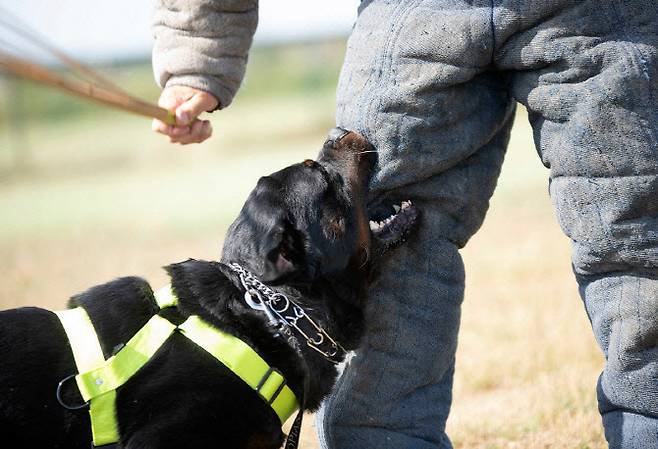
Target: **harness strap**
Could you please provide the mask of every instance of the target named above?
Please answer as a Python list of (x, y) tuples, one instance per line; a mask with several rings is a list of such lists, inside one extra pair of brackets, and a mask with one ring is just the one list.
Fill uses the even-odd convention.
[(283, 424), (298, 407), (296, 398), (291, 389), (287, 386), (284, 378), (278, 371), (271, 367), (249, 346), (241, 340), (234, 336), (220, 331), (204, 321), (199, 316), (190, 316), (179, 328), (185, 336), (209, 353), (232, 371), (260, 395), (273, 409)]
[(164, 309), (170, 307), (174, 307), (178, 304), (178, 300), (176, 296), (173, 291), (171, 284), (167, 284), (155, 292), (154, 293), (154, 297), (156, 302), (160, 309)]
[(88, 315), (82, 307), (55, 312), (62, 324), (67, 335), (73, 354), (76, 365), (78, 368), (85, 371), (94, 369), (102, 365), (105, 361), (103, 353), (94, 328)]
[[(100, 368), (106, 362), (93, 325), (86, 311), (82, 307), (72, 309), (55, 312), (60, 320), (67, 335), (72, 351), (78, 372), (86, 372)], [(99, 446), (119, 441), (119, 436), (115, 416), (115, 404), (116, 392), (112, 391), (90, 401), (89, 407), (93, 444)]]
[(87, 401), (115, 390), (125, 383), (143, 366), (152, 358), (155, 353), (174, 331), (177, 327), (167, 320), (155, 314), (125, 345), (118, 353), (108, 359), (102, 367), (76, 375), (76, 381), (83, 399)]
[[(185, 322), (178, 326), (179, 331), (188, 338), (225, 365), (260, 395), (272, 408), (279, 418), (282, 424), (299, 408), (297, 399), (292, 391), (286, 384), (284, 377), (276, 370), (268, 365), (251, 347), (235, 336), (223, 332), (204, 321), (198, 316), (190, 316)], [(175, 307), (179, 302), (170, 284), (162, 287), (154, 294), (156, 302), (162, 310), (167, 307)]]
[[(249, 346), (237, 337), (220, 331), (197, 316), (191, 316), (178, 327), (156, 314), (113, 356), (105, 360), (93, 324), (82, 307), (54, 313), (60, 318), (69, 340), (79, 374), (74, 377), (84, 402), (89, 402), (93, 441), (93, 445), (97, 447), (120, 442), (116, 412), (116, 391), (150, 360), (166, 340), (177, 330), (225, 365), (260, 395), (272, 408), (283, 424), (299, 407), (297, 399), (281, 374), (269, 365)], [(168, 284), (154, 294), (160, 308), (177, 306), (177, 298)]]

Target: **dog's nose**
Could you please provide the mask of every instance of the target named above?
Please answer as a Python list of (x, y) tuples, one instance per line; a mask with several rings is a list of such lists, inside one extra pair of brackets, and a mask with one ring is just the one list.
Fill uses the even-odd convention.
[(338, 127), (337, 127), (330, 130), (323, 146), (323, 150), (326, 151), (332, 152), (332, 150), (337, 151), (343, 154), (350, 153), (357, 154), (376, 153), (373, 147), (364, 136), (355, 131), (348, 130)]
[(376, 163), (377, 157), (376, 151), (365, 137), (356, 132), (337, 127), (332, 129), (329, 133), (318, 159), (319, 162), (330, 165), (339, 170), (346, 179), (349, 179), (357, 185), (365, 185), (370, 177), (370, 175)]
[(325, 144), (329, 143), (333, 146), (335, 146), (341, 139), (351, 132), (349, 131), (339, 127), (334, 127), (336, 128), (332, 128), (328, 134)]

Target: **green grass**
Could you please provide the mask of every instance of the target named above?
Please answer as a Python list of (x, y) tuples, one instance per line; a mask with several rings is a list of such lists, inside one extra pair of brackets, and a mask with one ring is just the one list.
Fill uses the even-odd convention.
[[(282, 46), (255, 47), (251, 53), (247, 75), (237, 97), (237, 102), (243, 103), (256, 102), (277, 98), (285, 98), (290, 95), (315, 95), (319, 92), (333, 92), (336, 83), (344, 46), (343, 40)], [(115, 113), (83, 100), (50, 88), (38, 86), (28, 81), (7, 78), (0, 85), (0, 111), (7, 108), (7, 103), (11, 102), (13, 108), (18, 107), (22, 120), (27, 121), (26, 126), (38, 126), (44, 122), (53, 122), (60, 123), (88, 117), (111, 119)], [(93, 68), (128, 92), (148, 101), (156, 102), (160, 91), (155, 84), (150, 61), (133, 61), (114, 65), (100, 65)], [(62, 71), (63, 74), (70, 75), (67, 71)]]
[[(217, 114), (215, 140), (193, 150), (170, 145), (160, 136), (151, 134), (148, 121), (122, 116), (104, 120), (101, 126), (91, 120), (78, 120), (73, 123), (49, 123), (30, 131), (30, 142), (44, 142), (32, 154), (29, 168), (16, 172), (6, 171), (5, 185), (0, 190), (0, 206), (4, 211), (0, 239), (76, 229), (103, 224), (112, 227), (159, 222), (176, 229), (203, 226), (225, 226), (236, 214), (244, 198), (259, 176), (307, 157), (314, 157), (322, 142), (324, 131), (332, 124), (327, 118), (318, 116), (314, 109), (320, 103), (323, 110), (331, 109), (332, 98), (324, 97), (308, 101), (298, 98), (283, 105), (279, 102), (261, 103), (260, 109), (237, 105), (231, 112)], [(244, 120), (253, 123), (269, 123), (247, 133), (236, 131)], [(284, 126), (285, 120), (291, 120), (300, 127)]]
[[(106, 226), (111, 228), (163, 226), (183, 232), (190, 229), (224, 229), (236, 214), (248, 191), (260, 175), (298, 160), (316, 155), (326, 132), (333, 124), (334, 88), (342, 56), (343, 42), (330, 42), (314, 45), (256, 48), (251, 56), (245, 85), (230, 108), (212, 114), (216, 138), (192, 150), (169, 145), (165, 139), (150, 132), (148, 120), (103, 108), (27, 82), (11, 81), (13, 96), (4, 94), (5, 102), (0, 107), (5, 119), (0, 129), (0, 206), (3, 213), (0, 241), (22, 236), (78, 232), (86, 227)], [(133, 63), (124, 66), (103, 68), (102, 72), (132, 93), (155, 102), (158, 91), (153, 82), (148, 63)], [(19, 122), (19, 129), (9, 128), (11, 122)], [(9, 120), (8, 114), (21, 114)]]

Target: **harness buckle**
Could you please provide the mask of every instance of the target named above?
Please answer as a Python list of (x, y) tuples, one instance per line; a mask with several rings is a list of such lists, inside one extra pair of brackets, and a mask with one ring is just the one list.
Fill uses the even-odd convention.
[[(286, 380), (279, 371), (272, 367), (269, 367), (257, 385), (256, 390), (268, 403), (270, 406), (274, 402), (286, 384)], [(269, 380), (273, 373), (277, 373), (281, 378), (281, 380), (277, 387), (272, 392), (271, 387), (267, 389), (270, 390), (266, 393), (262, 391), (265, 385)]]

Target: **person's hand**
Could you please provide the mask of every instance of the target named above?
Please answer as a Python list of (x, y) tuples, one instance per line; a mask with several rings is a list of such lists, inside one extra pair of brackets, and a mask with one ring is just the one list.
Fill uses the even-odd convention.
[(218, 105), (218, 99), (210, 93), (189, 87), (175, 85), (164, 89), (158, 101), (159, 106), (175, 113), (177, 125), (172, 126), (154, 118), (152, 127), (154, 131), (169, 136), (171, 143), (189, 144), (203, 142), (212, 135), (212, 126), (208, 120), (196, 120), (197, 116), (206, 111), (213, 111)]

